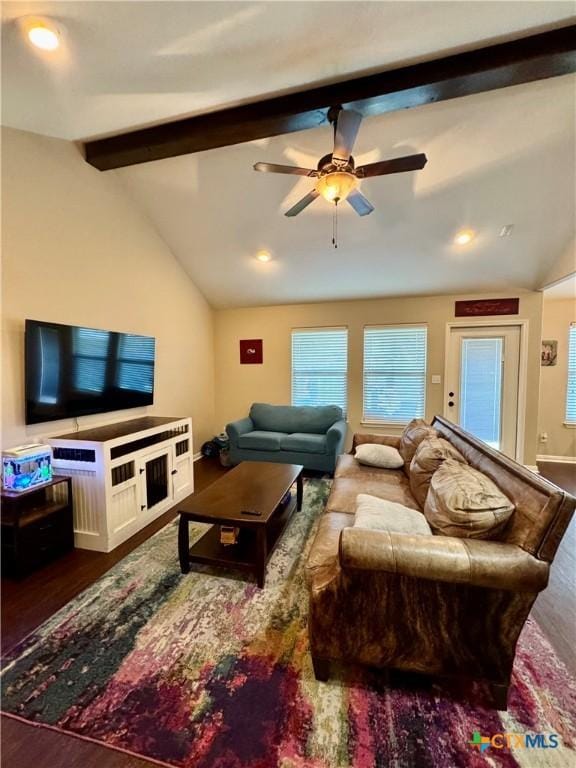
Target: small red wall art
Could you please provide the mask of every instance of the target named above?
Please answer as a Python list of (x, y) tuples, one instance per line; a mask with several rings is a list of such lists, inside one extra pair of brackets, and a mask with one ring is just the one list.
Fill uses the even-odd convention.
[(263, 339), (252, 339), (250, 340), (240, 340), (240, 364), (263, 364)]

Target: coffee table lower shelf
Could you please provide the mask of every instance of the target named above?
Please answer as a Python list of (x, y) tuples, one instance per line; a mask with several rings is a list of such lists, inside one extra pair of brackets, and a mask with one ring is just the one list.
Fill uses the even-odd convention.
[(240, 522), (235, 525), (240, 528), (236, 544), (226, 546), (220, 543), (220, 525), (214, 525), (188, 550), (188, 524), (192, 519), (181, 515), (179, 524), (180, 554), (180, 565), (183, 573), (189, 573), (191, 564), (211, 565), (231, 568), (254, 574), (259, 588), (264, 588), (266, 565), (280, 537), (297, 506), (297, 499), (291, 498), (287, 505), (276, 513), (266, 524), (255, 527), (243, 527)]

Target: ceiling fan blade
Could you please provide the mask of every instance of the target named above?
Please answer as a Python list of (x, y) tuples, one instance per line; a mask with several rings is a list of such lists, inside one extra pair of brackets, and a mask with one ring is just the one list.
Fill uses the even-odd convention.
[(314, 189), (304, 197), (285, 213), (285, 216), (292, 217), (296, 216), (298, 214), (303, 210), (319, 196), (319, 192), (315, 189)]
[(350, 157), (355, 140), (363, 117), (357, 111), (342, 109), (338, 114), (336, 125), (334, 148), (332, 157), (334, 161), (341, 161), (347, 163)]
[(422, 169), (426, 165), (427, 161), (426, 155), (422, 153), (369, 164), (356, 168), (356, 175), (360, 178), (365, 178), (396, 173), (418, 170)]
[(318, 170), (301, 168), (301, 167), (274, 164), (262, 162), (258, 162), (253, 167), (255, 171), (287, 174), (314, 177), (318, 176)]
[(364, 216), (369, 214), (375, 209), (363, 194), (359, 190), (355, 190), (350, 193), (346, 199), (359, 216)]

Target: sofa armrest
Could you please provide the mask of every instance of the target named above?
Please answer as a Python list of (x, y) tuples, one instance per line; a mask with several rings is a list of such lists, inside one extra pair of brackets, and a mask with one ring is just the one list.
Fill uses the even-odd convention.
[(342, 530), (339, 549), (340, 564), (343, 570), (349, 569), (381, 571), (429, 580), (465, 584), (473, 586), (520, 592), (538, 592), (545, 588), (548, 582), (549, 564), (534, 557), (519, 547), (508, 543), (439, 536), (414, 536), (386, 531), (377, 531), (350, 527)]
[(353, 442), (351, 450), (351, 453), (354, 454), (355, 450), (359, 445), (367, 443), (391, 446), (398, 449), (400, 444), (400, 436), (396, 435), (387, 435), (369, 434), (355, 433), (353, 437)]
[(347, 433), (348, 426), (345, 420), (336, 421), (326, 432), (328, 452), (336, 455), (337, 456), (343, 453), (344, 445)]
[(226, 431), (230, 439), (231, 446), (237, 447), (239, 437), (244, 434), (253, 431), (254, 427), (253, 423), (250, 417), (247, 417), (227, 424)]

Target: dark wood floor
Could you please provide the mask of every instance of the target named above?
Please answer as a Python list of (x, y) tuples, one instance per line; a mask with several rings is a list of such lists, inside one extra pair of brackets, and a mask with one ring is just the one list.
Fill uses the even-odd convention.
[[(175, 517), (177, 511), (173, 508), (109, 554), (77, 549), (20, 581), (2, 579), (2, 649), (6, 650), (23, 638), (99, 578), (134, 549)], [(133, 757), (93, 743), (42, 728), (36, 727), (2, 716), (1, 768), (92, 768), (147, 768), (155, 764), (143, 759)], [(195, 492), (200, 492), (226, 471), (217, 461), (201, 459), (194, 464)]]
[[(7, 649), (60, 609), (175, 516), (175, 510), (171, 510), (109, 554), (76, 550), (19, 582), (2, 580), (2, 648)], [(2, 717), (2, 768), (142, 768), (154, 766), (151, 762), (69, 736)], [(575, 644), (576, 630), (574, 587), (576, 572), (576, 521), (572, 521), (554, 563), (549, 587), (537, 600), (533, 613), (558, 653), (572, 672), (576, 672)], [(574, 466), (548, 463), (540, 465), (540, 473), (576, 495), (576, 471)], [(216, 461), (203, 459), (195, 463), (195, 488), (198, 493), (225, 472)]]
[[(538, 597), (531, 613), (545, 632), (553, 646), (572, 674), (576, 675), (576, 515), (575, 515), (562, 541), (551, 568), (549, 585)], [(540, 474), (572, 494), (576, 497), (576, 465), (548, 462), (540, 462), (538, 466)]]

